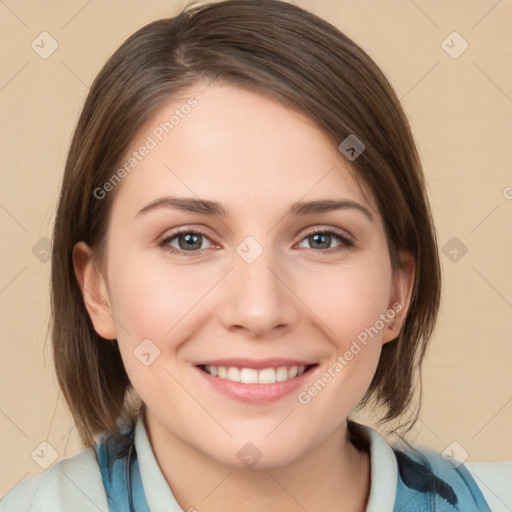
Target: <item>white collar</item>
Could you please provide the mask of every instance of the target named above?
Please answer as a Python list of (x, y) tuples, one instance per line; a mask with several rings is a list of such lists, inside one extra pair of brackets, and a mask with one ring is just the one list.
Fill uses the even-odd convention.
[[(397, 481), (397, 462), (391, 447), (379, 433), (366, 425), (355, 424), (359, 431), (364, 436), (370, 451), (371, 479), (370, 494), (366, 512), (392, 512), (394, 507)], [(169, 486), (163, 475), (157, 462), (146, 431), (142, 415), (137, 420), (135, 436), (135, 444), (145, 496), (149, 507), (152, 512), (183, 512), (173, 495)]]
[(355, 426), (365, 439), (370, 451), (371, 482), (369, 499), (367, 505), (366, 512), (393, 512), (395, 501), (398, 473), (397, 460), (391, 447), (383, 437), (375, 430), (365, 425), (356, 423)]

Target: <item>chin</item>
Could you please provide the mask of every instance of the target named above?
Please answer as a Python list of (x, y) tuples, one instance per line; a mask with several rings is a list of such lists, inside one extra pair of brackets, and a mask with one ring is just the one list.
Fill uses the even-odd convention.
[(276, 468), (285, 466), (295, 461), (303, 452), (307, 448), (303, 445), (303, 441), (299, 444), (288, 438), (286, 444), (281, 437), (276, 436), (274, 440), (267, 439), (251, 441), (249, 436), (245, 436), (245, 440), (236, 439), (224, 446), (218, 445), (221, 451), (216, 450), (213, 454), (210, 449), (205, 454), (222, 464), (239, 469), (247, 469), (252, 470)]

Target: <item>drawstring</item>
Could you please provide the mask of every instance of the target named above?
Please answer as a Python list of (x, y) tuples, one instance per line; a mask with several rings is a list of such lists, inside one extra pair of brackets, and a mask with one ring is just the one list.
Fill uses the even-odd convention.
[(130, 512), (135, 512), (133, 504), (132, 490), (131, 485), (132, 484), (131, 479), (131, 463), (134, 445), (134, 439), (132, 439), (129, 449), (127, 460), (126, 469), (126, 476), (128, 496)]

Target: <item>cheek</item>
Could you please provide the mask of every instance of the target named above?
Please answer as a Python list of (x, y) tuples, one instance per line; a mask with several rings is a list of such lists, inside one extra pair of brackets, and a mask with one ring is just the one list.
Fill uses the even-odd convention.
[(374, 376), (380, 357), (382, 346), (381, 333), (390, 323), (382, 320), (388, 310), (391, 286), (391, 269), (384, 257), (365, 260), (361, 259), (352, 265), (340, 265), (335, 272), (331, 269), (324, 274), (325, 286), (318, 284), (324, 282), (321, 275), (316, 276), (303, 291), (309, 290), (305, 302), (312, 305), (317, 321), (332, 349), (321, 373), (311, 387), (302, 391), (298, 398), (309, 412), (311, 418), (316, 417), (323, 421), (322, 427), (328, 431), (345, 418), (360, 400), (368, 388)]
[(391, 286), (391, 271), (386, 264), (371, 260), (366, 264), (360, 260), (357, 264), (326, 268), (323, 275), (316, 274), (314, 279), (303, 281), (302, 295), (306, 303), (316, 315), (324, 323), (324, 329), (328, 328), (328, 335), (338, 340), (341, 348), (367, 329), (373, 327), (377, 322), (377, 328), (383, 328), (378, 317), (388, 309)]
[(112, 299), (112, 305), (116, 326), (120, 351), (129, 379), (145, 403), (157, 408), (161, 406), (163, 397), (160, 391), (163, 383), (179, 395), (180, 390), (166, 370), (173, 368), (173, 375), (176, 368), (175, 364), (178, 354), (179, 346), (191, 336), (198, 323), (194, 317), (200, 309), (198, 302), (207, 292), (212, 285), (212, 275), (203, 285), (199, 274), (157, 265), (150, 265), (141, 257), (132, 256), (116, 263), (115, 269), (112, 269), (112, 287), (115, 291), (115, 295)]
[(151, 264), (148, 258), (136, 255), (118, 262), (112, 272), (112, 282), (115, 293), (112, 303), (114, 317), (125, 329), (118, 329), (119, 335), (125, 345), (136, 345), (146, 338), (153, 340), (161, 349), (172, 347), (173, 341), (187, 338), (186, 328), (198, 325), (198, 316), (201, 311), (201, 301), (219, 278), (211, 268), (194, 269), (190, 266), (171, 266), (161, 262)]

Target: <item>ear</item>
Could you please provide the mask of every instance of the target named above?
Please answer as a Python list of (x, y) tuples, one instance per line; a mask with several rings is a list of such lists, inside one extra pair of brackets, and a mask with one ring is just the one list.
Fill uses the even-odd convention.
[(72, 255), (75, 274), (80, 287), (86, 308), (96, 331), (102, 338), (109, 339), (116, 339), (117, 335), (115, 327), (115, 322), (112, 313), (106, 285), (103, 275), (95, 266), (92, 256), (92, 250), (86, 243), (81, 241), (74, 245)]
[(411, 300), (415, 273), (415, 261), (412, 255), (406, 251), (399, 251), (401, 265), (393, 277), (390, 299), (387, 310), (395, 312), (395, 316), (385, 327), (382, 333), (382, 342), (383, 344), (393, 340), (399, 335), (405, 321)]

